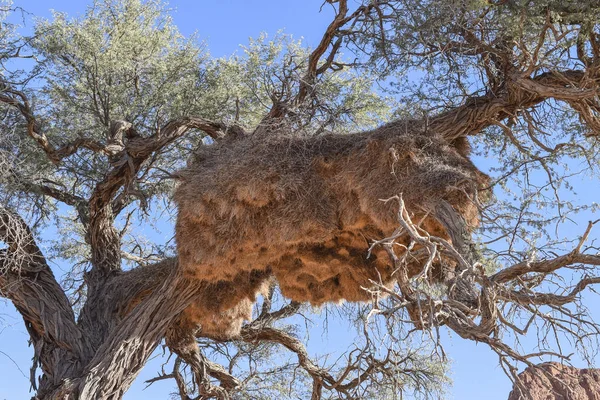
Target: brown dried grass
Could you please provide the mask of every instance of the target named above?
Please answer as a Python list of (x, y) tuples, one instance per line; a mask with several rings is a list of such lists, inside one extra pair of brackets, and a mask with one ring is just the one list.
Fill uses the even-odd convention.
[[(443, 226), (433, 215), (441, 200), (450, 203), (465, 219), (469, 228), (478, 225), (478, 211), (471, 198), (487, 183), (487, 177), (478, 170), (468, 158), (468, 142), (460, 139), (451, 144), (414, 121), (398, 121), (372, 131), (348, 135), (331, 134), (315, 137), (288, 135), (243, 138), (204, 147), (194, 155), (189, 167), (180, 173), (181, 181), (174, 197), (179, 207), (176, 232), (180, 267), (185, 275), (212, 289), (186, 311), (188, 324), (200, 323), (204, 332), (222, 331), (229, 335), (237, 333), (243, 318), (248, 318), (252, 303), (270, 273), (275, 276), (284, 295), (294, 300), (320, 305), (326, 302), (369, 300), (371, 296), (367, 289), (373, 280), (388, 286), (395, 282), (394, 271), (384, 250), (376, 248), (367, 259), (370, 242), (390, 235), (398, 225), (396, 203), (380, 201), (402, 193), (407, 209), (427, 232), (450, 239)], [(438, 264), (431, 279), (443, 281), (446, 274)], [(410, 277), (420, 272), (420, 262), (407, 266)], [(252, 274), (262, 277), (253, 281), (247, 278)]]

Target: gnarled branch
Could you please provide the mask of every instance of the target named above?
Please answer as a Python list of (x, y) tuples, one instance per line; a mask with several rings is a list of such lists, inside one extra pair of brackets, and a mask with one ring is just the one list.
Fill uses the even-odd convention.
[[(6, 243), (7, 248), (0, 250), (0, 294), (12, 301), (22, 316), (34, 346), (34, 364), (32, 368), (32, 387), (38, 390), (38, 395), (42, 396), (57, 387), (65, 377), (73, 376), (81, 369), (82, 333), (76, 324), (73, 311), (68, 300), (49, 267), (29, 228), (20, 216), (0, 206), (0, 242)], [(35, 381), (35, 371), (38, 365), (42, 368), (44, 375), (39, 387)]]

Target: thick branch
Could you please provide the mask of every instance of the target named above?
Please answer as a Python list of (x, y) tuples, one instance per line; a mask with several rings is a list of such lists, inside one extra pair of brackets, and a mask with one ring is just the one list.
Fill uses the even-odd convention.
[(0, 252), (0, 295), (11, 300), (22, 316), (34, 346), (34, 364), (32, 370), (32, 386), (36, 389), (35, 370), (39, 363), (44, 373), (38, 392), (40, 396), (52, 390), (61, 383), (63, 378), (75, 375), (81, 369), (81, 330), (76, 326), (74, 315), (68, 300), (45, 260), (25, 222), (17, 215), (0, 206), (0, 240), (9, 246)]
[[(177, 315), (186, 307), (196, 294), (197, 286), (178, 275), (171, 275), (159, 288), (141, 302), (112, 332), (95, 354), (82, 377), (74, 381), (65, 388), (71, 392), (77, 393), (82, 398), (92, 398), (105, 399), (120, 398), (133, 381), (155, 348), (163, 337), (168, 326)], [(104, 394), (98, 397), (98, 393)]]
[[(157, 134), (146, 138), (138, 136), (129, 122), (119, 121), (112, 124), (112, 130), (109, 135), (114, 145), (119, 146), (123, 141), (122, 150), (112, 156), (112, 168), (101, 182), (96, 185), (89, 201), (90, 220), (87, 238), (91, 248), (92, 270), (86, 274), (87, 292), (87, 300), (82, 310), (80, 321), (81, 328), (87, 332), (94, 332), (94, 335), (85, 335), (85, 357), (92, 357), (114, 328), (120, 317), (109, 312), (114, 309), (113, 299), (105, 284), (120, 272), (122, 256), (120, 235), (114, 225), (115, 213), (113, 209), (117, 195), (121, 191), (126, 194), (141, 168), (153, 155), (164, 150), (169, 145), (193, 129), (203, 130), (215, 138), (221, 138), (227, 135), (243, 135), (244, 131), (239, 126), (230, 127), (200, 118), (190, 117), (183, 117), (167, 123)], [(123, 138), (123, 134), (130, 138), (126, 142)]]
[(450, 140), (463, 136), (474, 135), (504, 119), (516, 116), (520, 110), (530, 108), (549, 99), (553, 99), (568, 102), (583, 102), (599, 93), (598, 87), (594, 85), (594, 77), (585, 71), (577, 70), (567, 70), (559, 72), (547, 72), (532, 78), (516, 75), (509, 77), (506, 90), (502, 93), (497, 93), (479, 97), (472, 97), (463, 105), (445, 112), (431, 119), (428, 127)]
[[(128, 185), (133, 182), (142, 165), (154, 154), (159, 152), (192, 129), (202, 130), (214, 138), (221, 138), (229, 134), (234, 135), (245, 135), (243, 129), (236, 126), (231, 127), (200, 118), (190, 117), (184, 117), (169, 122), (156, 134), (147, 138), (136, 136), (132, 137), (124, 146), (123, 150), (116, 155), (112, 164), (113, 168), (96, 187), (89, 201), (91, 218), (89, 232), (93, 266), (107, 273), (120, 270), (120, 239), (118, 233), (112, 224), (115, 216), (112, 207), (113, 201), (119, 190), (128, 190)], [(116, 132), (111, 132), (111, 137), (117, 140), (122, 137), (121, 131), (130, 131), (133, 127), (129, 123), (122, 121), (111, 125)]]
[(600, 256), (594, 255), (574, 253), (570, 253), (552, 259), (533, 262), (524, 261), (502, 270), (497, 273), (490, 278), (492, 281), (498, 284), (505, 283), (518, 278), (528, 273), (550, 273), (567, 266), (577, 264), (583, 264), (600, 266)]
[[(334, 42), (334, 40), (339, 34), (340, 29), (347, 23), (363, 12), (366, 7), (362, 6), (357, 9), (351, 16), (346, 17), (348, 11), (347, 0), (340, 0), (338, 3), (338, 9), (334, 20), (330, 23), (317, 46), (309, 56), (307, 71), (300, 83), (299, 91), (295, 100), (296, 105), (302, 103), (310, 92), (317, 76), (325, 72), (333, 62), (336, 55), (341, 46), (341, 40)], [(324, 64), (320, 68), (318, 64), (321, 58), (331, 45), (332, 49)]]

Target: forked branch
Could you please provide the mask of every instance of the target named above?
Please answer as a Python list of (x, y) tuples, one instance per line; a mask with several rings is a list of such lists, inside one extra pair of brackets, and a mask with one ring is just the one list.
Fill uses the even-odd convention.
[[(457, 273), (457, 279), (470, 285), (471, 291), (468, 297), (477, 290), (477, 302), (464, 302), (459, 296), (453, 295), (451, 285), (440, 295), (421, 274), (410, 279), (400, 273), (397, 292), (381, 286), (380, 291), (390, 296), (390, 310), (374, 309), (370, 315), (382, 315), (388, 318), (407, 308), (418, 328), (426, 328), (433, 333), (443, 324), (465, 339), (483, 342), (498, 354), (501, 366), (518, 387), (517, 364), (521, 363), (534, 369), (537, 360), (546, 356), (552, 356), (567, 361), (569, 357), (543, 345), (560, 334), (565, 335), (576, 341), (599, 339), (600, 329), (586, 314), (572, 312), (572, 305), (578, 306), (583, 290), (600, 282), (600, 277), (584, 275), (575, 284), (558, 289), (560, 293), (548, 291), (547, 287), (552, 287), (551, 277), (565, 269), (576, 270), (600, 266), (600, 255), (582, 252), (583, 245), (588, 238), (593, 227), (598, 221), (590, 222), (580, 240), (571, 252), (548, 259), (521, 262), (507, 267), (489, 276), (477, 261), (467, 262), (465, 255), (456, 250), (452, 243), (423, 231), (418, 225), (414, 224), (403, 206), (402, 198), (398, 198), (400, 207), (399, 218), (400, 228), (389, 238), (379, 241), (374, 244), (385, 246), (398, 271), (406, 270), (406, 260), (422, 259), (424, 272), (432, 262), (439, 261), (441, 253), (455, 260), (456, 264), (462, 266)], [(501, 332), (510, 332), (514, 338), (526, 335), (529, 328), (538, 319), (548, 329), (539, 332), (541, 340), (538, 352), (522, 353), (502, 340)], [(426, 251), (416, 249), (415, 244), (397, 245), (395, 241), (403, 235), (409, 235), (413, 243), (418, 244)], [(406, 250), (402, 257), (396, 256), (396, 245)], [(519, 327), (516, 320), (527, 320), (526, 325)]]

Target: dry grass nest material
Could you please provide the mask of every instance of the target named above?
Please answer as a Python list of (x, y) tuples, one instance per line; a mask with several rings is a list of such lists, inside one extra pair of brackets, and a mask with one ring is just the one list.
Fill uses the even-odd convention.
[[(468, 142), (460, 139), (451, 144), (413, 121), (399, 121), (371, 131), (348, 135), (331, 134), (314, 137), (280, 135), (267, 138), (247, 137), (204, 147), (195, 154), (188, 168), (180, 173), (181, 181), (175, 195), (179, 210), (176, 227), (179, 266), (186, 275), (203, 285), (237, 281), (245, 274), (258, 274), (263, 278), (239, 291), (224, 284), (223, 293), (204, 300), (215, 304), (204, 305), (189, 319), (213, 326), (215, 318), (200, 314), (208, 308), (222, 314), (244, 300), (252, 301), (269, 275), (274, 274), (284, 295), (296, 301), (305, 301), (318, 305), (328, 302), (369, 300), (371, 294), (363, 289), (375, 281), (392, 286), (395, 280), (394, 269), (383, 249), (375, 249), (367, 259), (370, 242), (390, 235), (398, 226), (397, 203), (380, 201), (401, 194), (413, 221), (421, 221), (421, 226), (432, 234), (450, 239), (443, 224), (434, 217), (436, 209), (442, 201), (449, 203), (465, 219), (467, 227), (474, 228), (478, 223), (478, 211), (472, 200), (478, 190), (487, 184), (487, 177), (476, 168), (468, 157)], [(432, 273), (432, 279), (443, 281), (445, 273), (439, 265)], [(419, 262), (407, 266), (410, 276), (420, 272)]]

